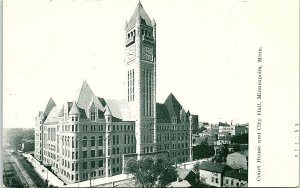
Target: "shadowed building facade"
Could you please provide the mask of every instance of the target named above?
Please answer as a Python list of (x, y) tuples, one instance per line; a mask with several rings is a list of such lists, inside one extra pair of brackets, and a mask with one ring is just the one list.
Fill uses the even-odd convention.
[(126, 97), (122, 100), (103, 98), (96, 96), (85, 80), (79, 89), (75, 98), (58, 107), (51, 98), (44, 111), (39, 113), (36, 119), (36, 126), (35, 130), (36, 140), (35, 157), (44, 164), (50, 166), (54, 173), (67, 183), (71, 183), (83, 181), (93, 178), (113, 176), (124, 172), (126, 165), (129, 161), (143, 159), (147, 157), (167, 159), (175, 164), (192, 160), (192, 143), (191, 136), (193, 124), (198, 123), (197, 118), (184, 109), (172, 93), (167, 98), (164, 103), (156, 103), (156, 24), (154, 20), (149, 18), (140, 2), (129, 21), (125, 23), (125, 48), (124, 73)]

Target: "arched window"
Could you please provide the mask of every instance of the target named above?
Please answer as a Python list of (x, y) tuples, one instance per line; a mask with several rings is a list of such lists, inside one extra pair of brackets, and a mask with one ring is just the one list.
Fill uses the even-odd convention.
[(119, 144), (119, 135), (117, 135), (116, 138), (116, 144)]
[(115, 135), (113, 135), (113, 145), (115, 145)]
[(103, 146), (103, 137), (101, 136), (99, 136), (99, 146)]
[(91, 138), (91, 145), (92, 147), (95, 146), (95, 137), (93, 135)]
[(85, 135), (83, 138), (83, 147), (87, 147), (87, 137)]

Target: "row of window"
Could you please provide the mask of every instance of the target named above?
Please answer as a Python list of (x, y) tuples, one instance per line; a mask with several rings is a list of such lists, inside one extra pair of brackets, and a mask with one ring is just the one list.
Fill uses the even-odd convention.
[(183, 124), (179, 125), (181, 124), (176, 125), (172, 124), (173, 125), (168, 124), (164, 124), (162, 125), (157, 125), (157, 129), (160, 130), (180, 130), (178, 129), (185, 130), (189, 130), (189, 125), (187, 124)]
[[(164, 139), (163, 141), (178, 141), (182, 140), (185, 141), (183, 140), (187, 141), (188, 139), (189, 134), (187, 133), (177, 133), (177, 140), (176, 137), (176, 133), (172, 133), (172, 138), (170, 133), (166, 133), (168, 134), (164, 134)], [(163, 134), (162, 136), (162, 134), (158, 134), (157, 138), (157, 142), (162, 142)]]
[[(229, 178), (226, 178), (225, 180), (225, 184), (228, 185), (229, 185)], [(238, 182), (237, 181), (235, 186), (238, 187), (241, 185), (242, 187), (242, 183)], [(231, 179), (230, 184), (232, 187), (234, 184), (234, 179)]]
[[(108, 125), (108, 131), (128, 131), (126, 130), (134, 131), (135, 128), (134, 125)], [(105, 125), (82, 125), (82, 130), (83, 132), (94, 131), (106, 131), (105, 128), (106, 128)], [(77, 129), (76, 130), (77, 132)]]

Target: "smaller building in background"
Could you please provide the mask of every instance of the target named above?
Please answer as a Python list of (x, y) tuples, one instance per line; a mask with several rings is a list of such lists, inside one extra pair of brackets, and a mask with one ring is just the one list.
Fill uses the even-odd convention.
[(227, 168), (229, 168), (228, 166), (224, 164), (211, 162), (205, 161), (203, 161), (200, 165), (200, 172), (199, 170), (200, 181), (201, 181), (206, 184), (211, 186), (220, 187), (222, 186), (222, 178), (224, 173)]
[(244, 169), (234, 169), (227, 165), (226, 164), (218, 163), (203, 161), (200, 165), (200, 169), (199, 173), (201, 182), (210, 186), (219, 187), (247, 187), (248, 183), (248, 171)]
[(234, 134), (232, 135), (238, 135), (247, 134), (248, 132), (248, 128), (246, 126), (238, 125), (236, 126), (234, 126)]
[(232, 169), (224, 172), (223, 181), (223, 187), (247, 187), (248, 185), (248, 171), (246, 170), (241, 169), (237, 170)]
[(188, 169), (176, 168), (177, 176), (178, 174), (179, 181), (183, 181), (184, 180), (188, 181), (189, 184), (194, 187), (195, 186), (197, 186), (197, 178), (198, 178), (196, 174), (190, 169)]
[(244, 151), (235, 152), (230, 154), (228, 154), (227, 159), (227, 165), (235, 169), (242, 169), (247, 170), (248, 168), (248, 150), (244, 150)]

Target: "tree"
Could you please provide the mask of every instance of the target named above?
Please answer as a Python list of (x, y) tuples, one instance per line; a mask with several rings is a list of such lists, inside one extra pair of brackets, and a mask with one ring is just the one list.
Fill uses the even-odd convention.
[(220, 163), (225, 163), (227, 160), (227, 156), (229, 153), (228, 146), (227, 144), (223, 144), (218, 152), (213, 158), (212, 161), (214, 161)]
[(208, 145), (208, 138), (204, 138), (206, 139), (200, 143), (201, 144), (194, 147), (193, 148), (193, 159), (195, 160), (197, 159), (208, 158), (214, 155), (214, 150), (213, 146)]
[(241, 144), (248, 144), (248, 133), (240, 135), (236, 135), (231, 138), (231, 142)]
[(200, 168), (200, 163), (198, 162), (197, 161), (193, 167), (193, 171), (197, 174), (199, 174)]
[(131, 161), (127, 164), (126, 173), (131, 174), (133, 175), (137, 186), (142, 187), (162, 187), (173, 181), (175, 181), (177, 177), (177, 174), (174, 167), (168, 162), (161, 159), (153, 160), (152, 158), (148, 157), (143, 160), (133, 161)]

